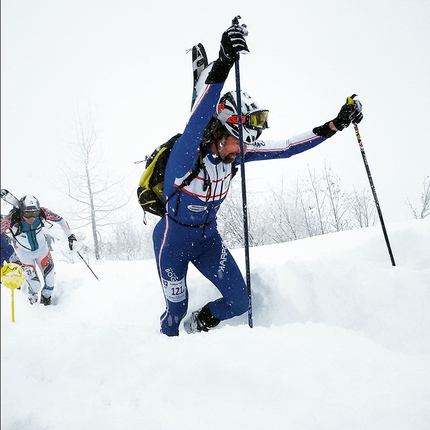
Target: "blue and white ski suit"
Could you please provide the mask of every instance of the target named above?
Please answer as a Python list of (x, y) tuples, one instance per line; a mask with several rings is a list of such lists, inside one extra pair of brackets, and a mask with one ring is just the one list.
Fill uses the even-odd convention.
[(0, 265), (3, 266), (3, 263), (15, 262), (19, 259), (16, 256), (15, 251), (11, 244), (9, 242), (5, 233), (1, 232), (1, 250)]
[[(189, 185), (176, 192), (177, 188), (196, 165), (200, 154), (200, 147), (205, 129), (213, 115), (223, 87), (223, 83), (207, 84), (200, 97), (196, 102), (183, 134), (174, 145), (166, 167), (164, 187), (164, 198), (166, 205), (166, 215), (157, 224), (153, 233), (153, 240), (156, 261), (166, 303), (166, 309), (161, 318), (161, 332), (169, 336), (178, 336), (180, 322), (186, 316), (188, 305), (188, 292), (186, 280), (188, 266), (190, 262), (209, 280), (216, 286), (223, 297), (209, 303), (209, 309), (213, 316), (222, 321), (242, 314), (248, 310), (248, 295), (245, 281), (233, 257), (223, 242), (217, 229), (216, 215), (228, 192), (232, 176), (232, 165), (223, 162), (208, 148), (203, 149), (203, 162), (205, 167)], [(327, 139), (316, 135), (311, 131), (281, 142), (256, 141), (252, 146), (248, 144), (244, 162), (290, 157), (314, 147)], [(241, 163), (238, 156), (234, 164)]]

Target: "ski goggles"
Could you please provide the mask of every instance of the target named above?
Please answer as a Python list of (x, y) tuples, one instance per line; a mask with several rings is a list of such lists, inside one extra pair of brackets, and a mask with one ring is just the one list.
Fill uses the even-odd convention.
[(23, 217), (28, 218), (34, 217), (35, 218), (39, 216), (40, 214), (40, 210), (24, 210), (22, 214)]
[[(242, 124), (247, 127), (251, 129), (259, 130), (263, 130), (268, 127), (268, 122), (267, 124), (269, 110), (258, 110), (241, 116)], [(239, 117), (236, 115), (231, 115), (226, 121), (227, 123), (232, 124), (239, 124)]]

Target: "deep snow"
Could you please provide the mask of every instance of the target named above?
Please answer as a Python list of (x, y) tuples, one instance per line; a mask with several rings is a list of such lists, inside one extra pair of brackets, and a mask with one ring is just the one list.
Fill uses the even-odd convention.
[[(246, 315), (222, 324), (211, 332), (168, 338), (160, 334), (158, 322), (164, 303), (153, 260), (89, 263), (101, 281), (96, 280), (82, 261), (72, 264), (65, 263), (54, 253), (57, 276), (57, 306), (28, 305), (25, 294), (15, 292), (15, 322), (11, 323), (11, 291), (1, 286), (2, 358), (2, 430), (57, 430), (258, 429), (403, 430), (430, 429), (430, 218), (387, 226), (397, 266), (392, 268), (380, 226), (250, 249), (252, 280), (254, 328), (248, 328)], [(190, 313), (218, 295), (212, 285), (192, 268), (189, 273)], [(243, 249), (233, 252), (243, 268)]]

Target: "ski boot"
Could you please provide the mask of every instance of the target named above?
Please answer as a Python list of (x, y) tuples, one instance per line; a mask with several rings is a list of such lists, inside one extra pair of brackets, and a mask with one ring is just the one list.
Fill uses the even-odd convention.
[(45, 305), (46, 306), (51, 305), (51, 295), (50, 297), (46, 297), (42, 295), (41, 296), (41, 304)]
[(32, 305), (36, 303), (37, 303), (38, 299), (38, 295), (37, 293), (33, 293), (29, 292), (28, 295), (28, 299), (30, 304)]
[(184, 328), (187, 333), (207, 332), (210, 329), (216, 327), (221, 321), (221, 320), (213, 316), (209, 309), (208, 303), (202, 309), (195, 311), (191, 314), (189, 318), (184, 321)]

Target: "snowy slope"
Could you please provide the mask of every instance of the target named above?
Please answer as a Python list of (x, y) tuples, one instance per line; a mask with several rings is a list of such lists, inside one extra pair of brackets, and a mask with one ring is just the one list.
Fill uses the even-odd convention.
[[(343, 429), (402, 429), (429, 429), (430, 415), (430, 219), (387, 225), (397, 267), (391, 265), (380, 227), (321, 236), (289, 243), (250, 249), (254, 313), (254, 329), (248, 328), (246, 315), (222, 324), (212, 332), (168, 338), (159, 333), (158, 320), (164, 304), (153, 261), (90, 263), (100, 280), (96, 280), (82, 261), (73, 265), (56, 260), (58, 306), (30, 306), (22, 292), (15, 292), (15, 323), (11, 322), (11, 290), (1, 287), (2, 357), (2, 430), (15, 430), (230, 429)], [(212, 285), (191, 268), (189, 275), (190, 312), (218, 295)], [(243, 249), (234, 253), (243, 268)]]

